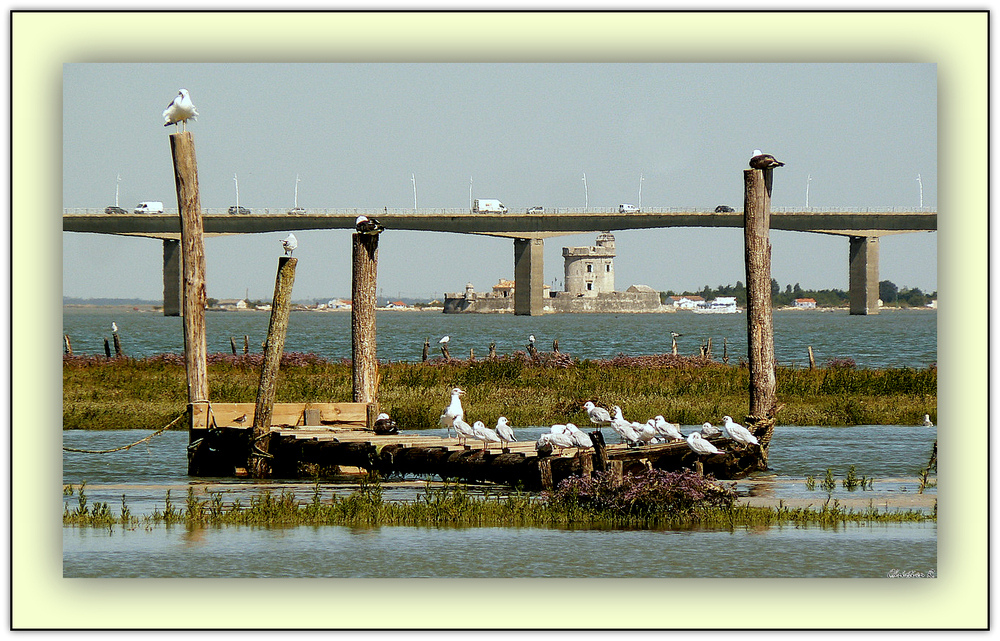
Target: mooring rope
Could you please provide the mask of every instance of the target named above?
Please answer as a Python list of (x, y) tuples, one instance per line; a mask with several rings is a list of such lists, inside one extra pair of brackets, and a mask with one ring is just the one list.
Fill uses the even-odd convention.
[(186, 411), (172, 421), (156, 432), (144, 438), (125, 446), (104, 450), (92, 450), (72, 448), (64, 446), (62, 449), (65, 451), (82, 453), (101, 454), (106, 454), (129, 449), (139, 444), (149, 440), (167, 430), (187, 415)]

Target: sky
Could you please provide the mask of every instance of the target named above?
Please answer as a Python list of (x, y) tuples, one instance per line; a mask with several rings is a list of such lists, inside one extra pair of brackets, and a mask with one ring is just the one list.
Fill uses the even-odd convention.
[[(180, 87), (187, 88), (201, 116), (188, 126), (194, 137), (203, 209), (235, 205), (237, 180), (241, 207), (292, 207), (297, 176), (299, 207), (413, 207), (414, 187), (419, 208), (469, 208), (470, 178), (475, 198), (500, 198), (513, 212), (528, 207), (610, 207), (640, 200), (643, 208), (743, 206), (743, 171), (755, 147), (787, 163), (774, 174), (772, 208), (804, 207), (807, 187), (810, 208), (918, 208), (937, 208), (937, 68), (928, 63), (71, 63), (63, 66), (63, 206), (101, 208), (117, 202), (127, 210), (148, 199), (177, 207), (169, 144), (161, 113)], [(379, 297), (439, 298), (472, 283), (479, 292), (513, 276), (513, 242), (509, 239), (459, 234), (389, 230), (381, 236), (378, 269)], [(742, 229), (671, 228), (616, 232), (616, 289), (638, 284), (679, 292), (745, 281)], [(63, 295), (69, 297), (162, 299), (162, 242), (153, 239), (64, 232), (63, 237)], [(207, 238), (205, 242), (208, 297), (270, 299), (283, 232)], [(848, 238), (820, 234), (772, 231), (772, 275), (781, 286), (799, 284), (805, 289), (848, 288)], [(350, 297), (350, 230), (297, 231), (295, 301)], [(937, 232), (883, 236), (880, 245), (880, 279), (930, 292), (937, 290)], [(547, 238), (544, 253), (545, 282), (563, 288), (562, 247), (593, 244), (593, 234)], [(91, 107), (102, 102), (108, 117), (97, 124)]]

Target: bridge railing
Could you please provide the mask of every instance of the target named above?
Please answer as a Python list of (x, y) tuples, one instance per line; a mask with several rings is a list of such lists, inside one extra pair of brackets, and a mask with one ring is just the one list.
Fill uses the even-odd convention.
[[(399, 216), (403, 215), (416, 216), (469, 215), (473, 213), (467, 208), (307, 208), (293, 212), (290, 207), (262, 208), (245, 207), (251, 214), (260, 216), (317, 215), (355, 216), (360, 215), (372, 216), (387, 215)], [(808, 208), (796, 207), (772, 207), (771, 213), (829, 213), (833, 212), (854, 213), (909, 213), (918, 212), (935, 213), (936, 209), (932, 207), (871, 207), (867, 208), (853, 207), (812, 207)], [(544, 208), (543, 214), (563, 215), (604, 214), (619, 214), (618, 207), (595, 207), (555, 208)], [(643, 209), (641, 213), (651, 214), (660, 213), (714, 213), (714, 208), (670, 207), (649, 207)], [(63, 215), (105, 215), (105, 208), (64, 208)], [(230, 215), (228, 208), (202, 208), (203, 215)], [(510, 209), (509, 215), (522, 215), (526, 208)], [(177, 208), (165, 208), (164, 215), (177, 215)], [(134, 214), (132, 210), (123, 208), (129, 215)], [(735, 213), (740, 213), (741, 209), (736, 209)]]

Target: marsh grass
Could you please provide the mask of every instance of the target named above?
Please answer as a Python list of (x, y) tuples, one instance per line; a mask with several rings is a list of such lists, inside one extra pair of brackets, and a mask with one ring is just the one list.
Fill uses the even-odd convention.
[(736, 504), (731, 489), (710, 480), (706, 483), (680, 473), (671, 480), (661, 474), (613, 488), (609, 479), (599, 480), (587, 487), (578, 483), (564, 483), (553, 493), (534, 494), (518, 491), (503, 494), (474, 495), (462, 484), (426, 488), (415, 500), (407, 502), (386, 501), (377, 478), (362, 483), (358, 489), (347, 495), (334, 494), (324, 500), (321, 485), (315, 485), (309, 498), (302, 500), (286, 489), (276, 494), (268, 491), (252, 497), (245, 507), (238, 499), (226, 506), (220, 493), (211, 493), (207, 499), (199, 499), (190, 488), (183, 508), (176, 508), (167, 490), (163, 510), (155, 508), (151, 515), (133, 516), (122, 496), (122, 510), (116, 517), (104, 503), (87, 506), (83, 483), (77, 492), (78, 508), (64, 508), (63, 522), (66, 526), (134, 529), (138, 526), (183, 525), (190, 528), (235, 525), (278, 528), (304, 525), (460, 527), (545, 527), (591, 529), (624, 528), (630, 529), (673, 528), (727, 529), (781, 525), (835, 527), (847, 523), (923, 522), (936, 520), (936, 505), (933, 512), (878, 510), (873, 501), (863, 510), (845, 509), (829, 497), (820, 508), (764, 507)]
[[(394, 417), (402, 430), (435, 428), (451, 387), (458, 385), (466, 391), (465, 403), (469, 417), (491, 423), (504, 414), (514, 426), (543, 425), (566, 421), (588, 424), (582, 405), (587, 399), (606, 407), (620, 405), (628, 416), (649, 417), (661, 414), (673, 422), (698, 425), (707, 420), (718, 423), (723, 415), (744, 416), (748, 411), (749, 372), (743, 365), (725, 365), (706, 358), (661, 355), (578, 361), (565, 354), (540, 353), (536, 358), (517, 353), (492, 359), (380, 364), (379, 398), (382, 409)], [(779, 367), (776, 372), (781, 424), (792, 425), (921, 424), (924, 413), (935, 413), (937, 368), (872, 370), (840, 367), (805, 369)], [(63, 429), (154, 429), (166, 424), (185, 409), (187, 398), (183, 361), (174, 354), (141, 359), (65, 356), (63, 363)], [(277, 377), (278, 402), (348, 402), (352, 399), (350, 363), (300, 354), (285, 354)], [(215, 354), (209, 358), (209, 377), (212, 399), (218, 402), (254, 402), (259, 378), (259, 359)]]

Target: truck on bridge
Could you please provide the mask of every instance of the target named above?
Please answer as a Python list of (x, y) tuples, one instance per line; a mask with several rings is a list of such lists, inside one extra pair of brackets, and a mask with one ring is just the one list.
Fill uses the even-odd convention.
[(507, 213), (508, 210), (499, 199), (475, 199), (473, 205), (472, 213)]

